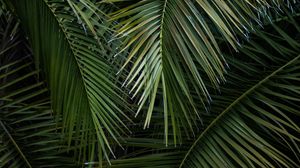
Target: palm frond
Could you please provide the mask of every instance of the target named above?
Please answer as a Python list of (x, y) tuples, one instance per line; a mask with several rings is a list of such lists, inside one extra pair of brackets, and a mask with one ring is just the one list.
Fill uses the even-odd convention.
[[(51, 97), (52, 108), (57, 115), (62, 115), (63, 119), (63, 123), (62, 128), (64, 132), (66, 140), (69, 146), (80, 146), (79, 150), (75, 151), (79, 161), (84, 161), (97, 160), (95, 153), (100, 161), (104, 158), (109, 159), (109, 154), (113, 152), (111, 146), (112, 139), (120, 145), (119, 136), (129, 133), (123, 120), (129, 121), (129, 119), (123, 110), (129, 111), (121, 96), (122, 92), (117, 86), (115, 81), (114, 68), (106, 59), (110, 57), (111, 49), (111, 45), (106, 45), (104, 37), (105, 28), (101, 27), (106, 24), (95, 12), (91, 5), (86, 6), (92, 1), (79, 1), (81, 2), (67, 1), (45, 0), (43, 1), (28, 0), (24, 1), (14, 1), (14, 5), (28, 34), (32, 47), (35, 58), (36, 66), (42, 70), (48, 83)], [(77, 19), (81, 17), (81, 22)]]
[(231, 71), (227, 77), (228, 82), (221, 90), (222, 96), (213, 96), (214, 102), (211, 110), (215, 117), (192, 145), (181, 163), (180, 167), (291, 167), (297, 167), (300, 165), (299, 154), (299, 146), (300, 138), (298, 121), (300, 108), (299, 103), (300, 60), (299, 49), (300, 44), (299, 33), (299, 17), (291, 18), (292, 16), (288, 14), (290, 18), (286, 21), (273, 24), (265, 31), (257, 28), (254, 33), (256, 36), (247, 44), (240, 49), (241, 53), (238, 57), (226, 56), (230, 63)]
[[(261, 24), (258, 16), (264, 15), (265, 8), (280, 6), (285, 1), (266, 1), (262, 0), (250, 1), (230, 0), (232, 1), (198, 0), (194, 1), (190, 0), (145, 0), (137, 2), (133, 0), (128, 2), (117, 12), (111, 14), (113, 20), (118, 22), (116, 38), (122, 38), (123, 42), (120, 53), (129, 49), (127, 59), (121, 69), (129, 68), (130, 70), (123, 85), (131, 88), (132, 97), (139, 97), (137, 115), (145, 105), (148, 108), (145, 121), (144, 128), (149, 127), (153, 111), (154, 105), (158, 102), (162, 101), (164, 106), (165, 136), (166, 143), (168, 143), (169, 123), (173, 126), (173, 134), (175, 137), (180, 134), (180, 125), (188, 125), (187, 129), (192, 130), (197, 124), (201, 118), (202, 112), (195, 107), (200, 103), (205, 107), (212, 101), (207, 86), (211, 84), (214, 88), (218, 88), (220, 83), (225, 81), (224, 74), (227, 66), (226, 61), (223, 57), (217, 42), (217, 38), (222, 38), (235, 48), (238, 42), (238, 34), (245, 34), (253, 27), (251, 23)], [(118, 4), (120, 0), (108, 0), (107, 2)], [(162, 92), (163, 99), (157, 97), (159, 92)], [(196, 97), (200, 99), (195, 100), (192, 93), (190, 93), (195, 91)], [(286, 3), (293, 3), (293, 1), (286, 1)]]
[(2, 12), (0, 15), (1, 22), (0, 33), (0, 81), (0, 167), (12, 167), (16, 168), (33, 167), (76, 167), (72, 155), (68, 156), (66, 152), (67, 147), (62, 144), (61, 130), (58, 126), (59, 122), (53, 115), (47, 93), (48, 91), (44, 82), (38, 80), (39, 71), (34, 69), (34, 64), (32, 60), (32, 56), (28, 48), (28, 45), (19, 28), (19, 21), (14, 18), (6, 8), (1, 8)]
[[(3, 5), (3, 0), (0, 0), (0, 38), (0, 167), (7, 167), (142, 167), (296, 167), (300, 166), (300, 127), (298, 123), (300, 115), (300, 49), (299, 2), (294, 0), (267, 1), (263, 0), (230, 0), (226, 1), (210, 0), (147, 0), (137, 1), (105, 0), (101, 1), (91, 0), (15, 0)], [(21, 23), (32, 47), (32, 53), (24, 39), (20, 38), (19, 21), (12, 21), (12, 15), (3, 10), (8, 4), (10, 9), (20, 16)], [(129, 119), (131, 110), (137, 110), (135, 124)], [(125, 95), (129, 88), (134, 104)], [(246, 41), (237, 39), (248, 37), (249, 32), (251, 37)], [(105, 12), (111, 13), (116, 8), (120, 9), (107, 16)], [(133, 132), (128, 136), (129, 130)]]

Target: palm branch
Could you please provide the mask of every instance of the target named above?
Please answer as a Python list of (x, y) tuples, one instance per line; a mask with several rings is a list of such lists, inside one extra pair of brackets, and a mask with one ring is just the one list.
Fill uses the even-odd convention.
[[(8, 142), (3, 145), (3, 155), (7, 164), (11, 164), (13, 160), (22, 167), (45, 166), (48, 161), (55, 167), (73, 165), (72, 161), (92, 167), (260, 167), (299, 167), (299, 161), (299, 104), (299, 25), (299, 3), (295, 0), (264, 1), (234, 0), (225, 1), (177, 0), (151, 0), (133, 1), (107, 0), (103, 1), (85, 0), (78, 1), (68, 0), (26, 0), (22, 1), (7, 1), (12, 12), (20, 17), (21, 23), (28, 37), (34, 56), (34, 68), (31, 59), (22, 58), (24, 65), (12, 62), (0, 63), (6, 77), (18, 71), (18, 75), (4, 80), (2, 106), (4, 116), (1, 120), (1, 137)], [(137, 111), (134, 125), (130, 120), (132, 109)], [(33, 77), (24, 89), (21, 80)], [(127, 87), (134, 103), (126, 97)], [(41, 155), (42, 151), (48, 151), (49, 156)], [(19, 74), (21, 68), (30, 68)], [(11, 41), (3, 40), (7, 44), (10, 48)], [(20, 129), (23, 134), (13, 134)], [(19, 84), (14, 88), (8, 88), (14, 84)], [(66, 158), (61, 162), (54, 159)], [(118, 159), (109, 161), (115, 155)], [(37, 149), (29, 150), (28, 145)], [(47, 98), (47, 88), (51, 99)], [(133, 132), (128, 137), (129, 129)], [(51, 141), (53, 147), (47, 146)], [(146, 117), (145, 123), (140, 122)], [(67, 155), (73, 156), (73, 161)], [(37, 159), (31, 158), (37, 155)], [(140, 127), (149, 128), (145, 130)]]
[(0, 167), (12, 167), (16, 168), (31, 167), (74, 167), (76, 162), (73, 160), (73, 156), (67, 153), (67, 147), (62, 143), (61, 122), (59, 118), (56, 120), (51, 109), (48, 93), (45, 82), (38, 79), (39, 73), (34, 67), (31, 53), (27, 42), (20, 30), (20, 22), (12, 16), (10, 12), (3, 8), (2, 13), (0, 15), (1, 20), (0, 35), (1, 33), (0, 44), (1, 48), (0, 53), (0, 61), (1, 65), (0, 70), (0, 143)]
[[(220, 86), (220, 90), (212, 95), (213, 102), (212, 102), (209, 114), (203, 117), (206, 122), (199, 132), (197, 139), (193, 140), (186, 138), (182, 145), (175, 149), (175, 154), (172, 146), (162, 150), (151, 147), (150, 143), (143, 145), (144, 152), (136, 156), (135, 161), (129, 162), (133, 158), (121, 159), (113, 163), (112, 167), (140, 167), (145, 163), (149, 163), (144, 167), (162, 167), (166, 166), (175, 167), (297, 167), (300, 165), (299, 161), (299, 142), (300, 138), (299, 129), (299, 103), (300, 99), (299, 84), (300, 78), (299, 73), (300, 57), (299, 52), (300, 40), (299, 13), (290, 13), (287, 9), (283, 8), (284, 13), (273, 15), (272, 22), (267, 21), (263, 22), (265, 26), (263, 30), (260, 26), (253, 30), (250, 35), (251, 39), (238, 48), (239, 54), (231, 51), (223, 52), (225, 58), (228, 62), (230, 69), (225, 76), (226, 80), (225, 84)], [(160, 157), (152, 165), (151, 163), (154, 156)], [(148, 142), (141, 138), (136, 141)], [(163, 128), (159, 132), (164, 133)]]
[[(111, 14), (111, 19), (120, 23), (116, 26), (117, 32), (114, 38), (122, 40), (121, 51), (118, 53), (128, 52), (127, 58), (120, 70), (126, 69), (129, 70), (123, 85), (129, 87), (132, 97), (138, 97), (137, 103), (139, 106), (136, 113), (137, 116), (145, 105), (148, 109), (145, 113), (145, 121), (144, 128), (149, 127), (151, 118), (153, 115), (153, 109), (158, 102), (163, 102), (163, 108), (165, 127), (165, 137), (166, 145), (168, 142), (168, 136), (172, 131), (175, 141), (181, 137), (181, 127), (185, 127), (189, 132), (198, 127), (202, 117), (207, 112), (199, 110), (199, 106), (208, 107), (211, 101), (210, 91), (209, 86), (218, 89), (220, 84), (225, 82), (225, 74), (227, 70), (227, 62), (218, 44), (218, 39), (225, 39), (229, 45), (236, 50), (239, 43), (238, 39), (245, 36), (256, 25), (262, 25), (262, 21), (259, 17), (267, 17), (267, 8), (274, 8), (275, 11), (280, 5), (294, 3), (293, 1), (267, 1), (261, 0), (251, 1), (229, 0), (231, 1), (189, 0), (155, 0), (129, 1), (124, 6), (120, 0), (108, 0), (107, 2), (113, 2), (116, 6), (120, 6), (119, 10)], [(169, 131), (169, 125), (173, 126), (171, 131)]]
[(62, 115), (62, 127), (68, 146), (79, 146), (76, 156), (83, 162), (91, 160), (95, 160), (95, 154), (100, 162), (104, 156), (108, 160), (113, 153), (111, 145), (113, 140), (120, 145), (121, 137), (129, 133), (126, 124), (130, 120), (127, 115), (131, 113), (122, 97), (123, 91), (119, 89), (115, 74), (115, 66), (111, 64), (111, 57), (113, 44), (107, 44), (106, 42), (111, 33), (106, 33), (109, 25), (105, 20), (105, 15), (99, 12), (101, 9), (106, 10), (105, 6), (97, 5), (88, 1), (82, 1), (78, 3), (71, 1), (57, 1), (47, 0), (43, 1), (28, 0), (20, 2), (18, 1), (13, 2), (15, 9), (19, 15), (25, 29), (29, 37), (35, 58), (35, 65), (42, 70), (50, 91), (51, 103), (54, 112), (58, 115)]
[[(230, 66), (235, 73), (229, 73), (227, 78), (229, 83), (221, 91), (223, 96), (216, 96), (211, 110), (216, 116), (206, 128), (201, 133), (197, 139), (191, 146), (181, 164), (182, 167), (202, 167), (209, 166), (218, 167), (222, 165), (226, 167), (299, 167), (299, 124), (296, 123), (299, 119), (299, 88), (299, 65), (300, 61), (299, 48), (300, 44), (299, 33), (299, 17), (295, 18), (290, 18), (289, 22), (277, 23), (272, 23), (268, 31), (260, 30), (256, 30), (255, 35), (251, 41), (240, 49), (241, 53), (238, 58), (227, 58), (232, 62)], [(241, 63), (245, 61), (248, 63)]]

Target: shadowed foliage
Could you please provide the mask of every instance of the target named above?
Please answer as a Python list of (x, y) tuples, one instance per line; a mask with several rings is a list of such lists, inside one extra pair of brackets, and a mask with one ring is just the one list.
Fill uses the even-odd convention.
[(300, 139), (299, 117), (300, 111), (300, 2), (296, 0), (278, 0), (274, 1), (256, 0), (231, 0), (225, 1), (211, 0), (81, 0), (0, 0), (0, 161), (0, 167), (105, 167), (134, 168), (147, 167), (151, 168), (168, 167), (299, 167)]

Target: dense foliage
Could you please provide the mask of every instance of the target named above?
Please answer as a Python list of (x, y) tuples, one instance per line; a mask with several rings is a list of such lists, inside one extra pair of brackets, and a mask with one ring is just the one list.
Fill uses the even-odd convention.
[(300, 14), (300, 0), (227, 0), (74, 0), (0, 0), (0, 167), (62, 167), (105, 167), (136, 168), (147, 167), (151, 168), (180, 167), (300, 167), (300, 161)]

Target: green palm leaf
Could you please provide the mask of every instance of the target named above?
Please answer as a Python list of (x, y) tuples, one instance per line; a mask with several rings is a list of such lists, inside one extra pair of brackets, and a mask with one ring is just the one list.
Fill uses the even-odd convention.
[[(217, 38), (225, 39), (228, 43), (236, 49), (237, 40), (237, 36), (247, 31), (252, 28), (251, 22), (261, 22), (256, 15), (264, 15), (263, 11), (267, 7), (280, 5), (284, 1), (275, 1), (269, 2), (262, 0), (251, 1), (230, 0), (232, 1), (198, 0), (194, 1), (188, 0), (144, 0), (142, 1), (129, 1), (118, 11), (111, 14), (113, 20), (118, 22), (116, 38), (124, 39), (122, 44), (120, 53), (129, 50), (128, 56), (121, 70), (127, 67), (131, 70), (123, 84), (131, 89), (132, 97), (139, 96), (137, 116), (144, 106), (148, 107), (144, 128), (149, 127), (154, 107), (157, 102), (163, 101), (165, 127), (166, 143), (168, 143), (169, 123), (173, 126), (173, 133), (175, 140), (180, 134), (180, 129), (184, 124), (191, 132), (200, 120), (203, 113), (197, 107), (201, 102), (202, 106), (207, 106), (211, 100), (208, 85), (218, 89), (220, 83), (225, 81), (224, 74), (226, 71), (226, 62), (222, 55), (217, 42)], [(119, 0), (105, 1), (108, 2), (113, 2), (118, 5)], [(162, 98), (156, 95), (162, 93)]]
[[(183, 136), (183, 143), (179, 146), (173, 148), (174, 141), (166, 148), (160, 139), (164, 132), (162, 119), (163, 107), (159, 104), (155, 106), (154, 111), (161, 115), (154, 115), (151, 129), (141, 131), (132, 128), (136, 138), (126, 139), (127, 145), (124, 154), (118, 159), (112, 162), (112, 167), (179, 167), (181, 163), (183, 167), (299, 167), (299, 136), (299, 101), (299, 34), (300, 30), (298, 24), (300, 15), (296, 13), (287, 13), (277, 16), (272, 13), (273, 25), (268, 21), (263, 23), (267, 26), (263, 30), (259, 28), (252, 32), (250, 41), (243, 45), (239, 54), (232, 54), (231, 51), (224, 52), (224, 57), (229, 63), (230, 68), (229, 73), (225, 76), (227, 80), (226, 84), (220, 86), (220, 93), (211, 94), (213, 101), (211, 105), (211, 113), (202, 116), (205, 127), (195, 131), (200, 136), (196, 143), (187, 136)], [(182, 161), (186, 154), (183, 164)], [(182, 158), (181, 162), (178, 158)]]
[[(216, 116), (194, 142), (181, 163), (180, 167), (273, 167), (298, 167), (300, 163), (299, 156), (299, 145), (300, 139), (298, 119), (300, 106), (298, 105), (300, 100), (299, 90), (300, 50), (299, 51), (300, 42), (298, 36), (290, 36), (300, 33), (298, 24), (299, 18), (289, 18), (291, 23), (284, 22), (284, 30), (272, 23), (273, 29), (267, 29), (273, 32), (267, 32), (260, 30), (256, 30), (255, 34), (258, 36), (240, 49), (241, 53), (239, 58), (228, 58), (231, 63), (231, 67), (234, 73), (228, 74), (228, 85), (221, 89), (222, 95), (213, 98), (217, 100), (212, 106), (212, 111)], [(242, 60), (248, 62), (243, 64)]]
[[(208, 0), (149, 0), (135, 1), (107, 0), (103, 1), (87, 0), (40, 0), (6, 1), (0, 0), (0, 163), (0, 167), (124, 167), (132, 168), (150, 167), (300, 167), (300, 133), (299, 119), (300, 83), (300, 49), (299, 2), (294, 0), (265, 1), (261, 0), (230, 0), (226, 1)], [(132, 110), (137, 110), (134, 124), (128, 119)], [(28, 37), (32, 48), (34, 59), (27, 43), (22, 37), (25, 33)], [(18, 14), (25, 32), (19, 30), (19, 21), (12, 19)], [(126, 94), (128, 88), (133, 100), (127, 99)], [(248, 37), (248, 32), (250, 39), (238, 41), (241, 37)], [(8, 6), (15, 15), (7, 11)], [(132, 134), (127, 136), (129, 128)], [(114, 155), (118, 159), (110, 160)]]
[(0, 53), (0, 129), (0, 167), (12, 167), (16, 168), (33, 167), (75, 167), (72, 155), (70, 157), (66, 152), (67, 146), (64, 146), (61, 139), (61, 130), (58, 126), (61, 120), (56, 120), (51, 110), (46, 87), (44, 82), (39, 82), (38, 79), (39, 72), (34, 69), (34, 64), (32, 60), (32, 55), (28, 49), (28, 45), (19, 28), (19, 22), (2, 6), (0, 34), (0, 44), (1, 48)]
[[(115, 81), (114, 67), (107, 61), (111, 53), (111, 46), (105, 43), (105, 33), (106, 29), (103, 28), (106, 24), (96, 11), (95, 6), (91, 1), (82, 1), (78, 3), (73, 1), (61, 1), (47, 0), (43, 1), (29, 0), (20, 2), (15, 0), (14, 4), (29, 37), (33, 50), (37, 67), (40, 67), (44, 73), (49, 86), (52, 106), (55, 113), (63, 116), (63, 130), (65, 134), (65, 138), (69, 146), (74, 145), (80, 147), (76, 155), (82, 161), (94, 160), (96, 155), (101, 162), (103, 155), (109, 160), (109, 153), (113, 153), (111, 146), (112, 139), (119, 144), (119, 137), (127, 133), (126, 126), (123, 122), (124, 119), (128, 121), (128, 116), (122, 111), (126, 108), (126, 104), (120, 95), (123, 92), (119, 90)], [(102, 8), (98, 6), (97, 11)]]

